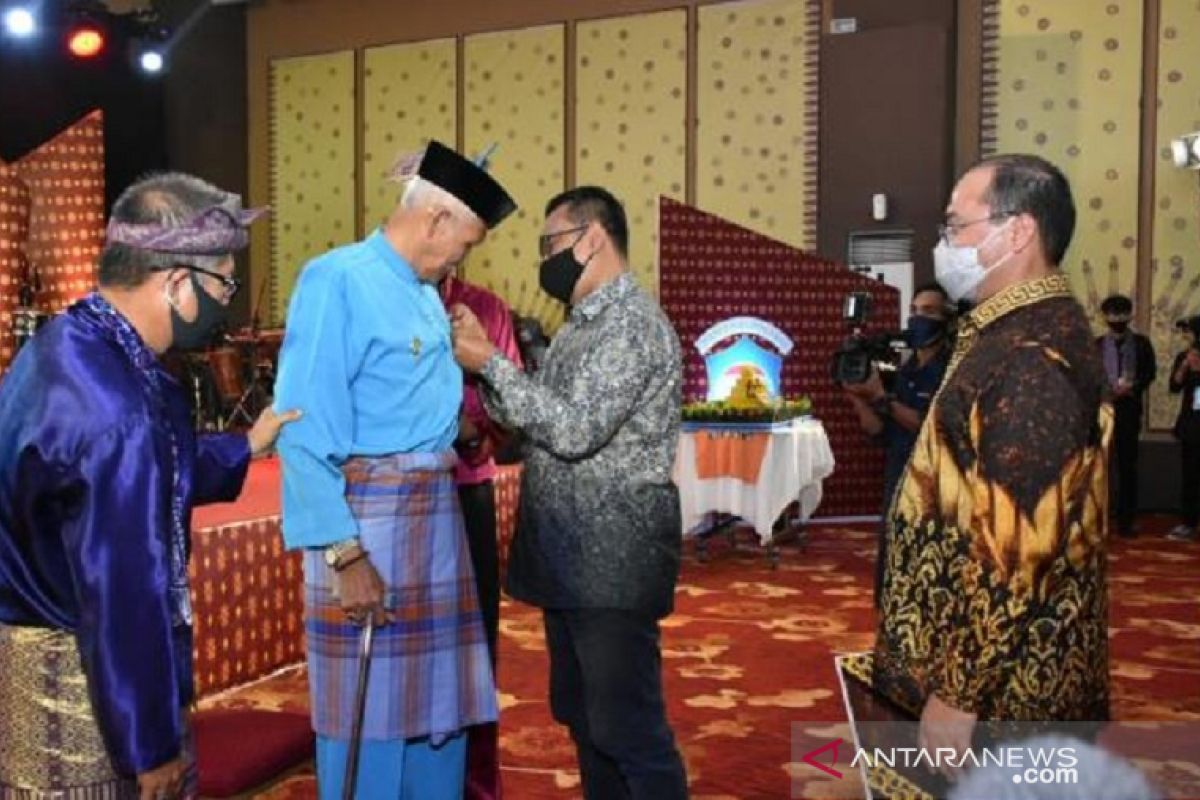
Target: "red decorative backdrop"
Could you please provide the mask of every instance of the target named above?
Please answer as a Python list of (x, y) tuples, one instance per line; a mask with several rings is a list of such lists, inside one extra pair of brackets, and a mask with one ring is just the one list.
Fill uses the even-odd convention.
[(101, 112), (94, 111), (16, 163), (17, 173), (30, 188), (32, 199), (31, 228), (27, 253), (39, 273), (42, 290), (37, 299), (39, 310), (52, 314), (60, 312), (94, 287), (97, 260), (104, 234), (104, 165), (103, 120)]
[(877, 281), (862, 277), (839, 264), (825, 260), (669, 198), (660, 199), (660, 303), (676, 328), (684, 351), (684, 396), (690, 400), (704, 398), (706, 386), (705, 364), (695, 347), (696, 338), (711, 325), (733, 316), (748, 315), (765, 319), (788, 333), (796, 347), (783, 363), (783, 383), (786, 396), (808, 395), (829, 436), (838, 466), (827, 483), (818, 516), (878, 514), (882, 500), (883, 451), (864, 436), (842, 390), (830, 379), (833, 355), (849, 333), (842, 320), (844, 297), (851, 292), (864, 291), (871, 293), (873, 312), (869, 330), (895, 329), (899, 324), (898, 291)]
[(285, 666), (304, 660), (303, 581), (300, 551), (284, 552), (279, 517), (231, 523), (194, 531), (190, 569), (195, 621), (194, 666), (198, 697), (247, 683)]
[(31, 199), (29, 189), (18, 175), (15, 166), (0, 163), (0, 375), (12, 360), (14, 344), (12, 312), (17, 305), (22, 271), (22, 251), (28, 236), (28, 222)]

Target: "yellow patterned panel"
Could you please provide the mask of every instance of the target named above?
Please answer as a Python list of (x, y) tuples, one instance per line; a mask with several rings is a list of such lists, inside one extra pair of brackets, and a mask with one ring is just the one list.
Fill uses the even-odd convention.
[(453, 38), (432, 41), (366, 49), (364, 57), (363, 97), (364, 101), (364, 130), (361, 178), (364, 184), (363, 231), (371, 231), (394, 209), (401, 188), (384, 177), (398, 154), (419, 149), (432, 137), (453, 148), (457, 137), (457, 85), (456, 44)]
[(625, 204), (630, 230), (629, 262), (642, 287), (658, 294), (657, 249), (657, 212), (660, 193), (684, 200), (686, 173), (686, 11), (680, 10), (582, 23), (577, 27), (576, 120), (576, 184), (598, 184), (612, 191)]
[(699, 8), (697, 97), (698, 105), (696, 200), (700, 208), (803, 249), (815, 247), (816, 128), (815, 121), (819, 4), (801, 0), (751, 0), (705, 6)]
[(1140, 126), (1139, 106), (1142, 59), (1142, 0), (1002, 0), (999, 5), (999, 34), (995, 97), (995, 141), (984, 145), (994, 152), (1027, 152), (1041, 155), (1062, 168), (1071, 182), (1078, 211), (1078, 226), (1064, 266), (1075, 278), (1073, 284), (1086, 308), (1095, 313), (1102, 298), (1114, 291), (1132, 295), (1135, 285), (1138, 215), (1137, 196)]
[(1153, 269), (1151, 335), (1159, 360), (1159, 378), (1152, 387), (1150, 398), (1151, 428), (1172, 427), (1178, 407), (1178, 398), (1167, 393), (1167, 369), (1180, 346), (1173, 333), (1173, 323), (1177, 319), (1200, 312), (1200, 227), (1196, 216), (1200, 205), (1200, 172), (1173, 167), (1170, 155), (1170, 141), (1186, 132), (1200, 131), (1200, 59), (1196, 46), (1200, 41), (1200, 5), (1193, 0), (1162, 0), (1161, 11), (1157, 132), (1157, 156), (1155, 164), (1155, 211), (1152, 246)]
[(552, 331), (562, 319), (561, 308), (540, 291), (537, 278), (537, 240), (542, 225), (544, 203), (564, 187), (564, 28), (558, 25), (467, 37), (465, 44), (464, 134), (466, 155), (472, 156), (495, 142), (499, 145), (492, 157), (492, 172), (518, 203), (518, 211), (488, 235), (488, 239), (470, 255), (464, 270), (467, 279), (496, 291), (516, 312), (537, 317)]
[(326, 55), (283, 59), (273, 62), (270, 81), (271, 125), (271, 283), (275, 323), (283, 320), (298, 271), (314, 256), (355, 238), (354, 90), (355, 82), (354, 55), (349, 51)]

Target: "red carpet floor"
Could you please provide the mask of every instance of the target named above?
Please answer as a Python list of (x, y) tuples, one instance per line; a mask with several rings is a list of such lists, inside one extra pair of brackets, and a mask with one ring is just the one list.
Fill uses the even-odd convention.
[[(836, 780), (792, 759), (791, 732), (794, 722), (814, 736), (843, 736), (845, 715), (831, 663), (834, 654), (869, 647), (874, 626), (870, 589), (873, 574), (874, 536), (869, 530), (817, 527), (803, 552), (789, 548), (779, 569), (773, 572), (747, 540), (737, 552), (715, 541), (712, 560), (704, 565), (687, 558), (677, 596), (677, 612), (664, 622), (665, 676), (670, 716), (685, 757), (694, 800), (773, 800), (790, 797), (860, 797), (855, 778)], [(1173, 520), (1150, 518), (1140, 539), (1113, 542), (1111, 584), (1114, 717), (1126, 720), (1200, 720), (1200, 544), (1168, 542), (1161, 535)], [(547, 663), (537, 611), (510, 601), (503, 609), (501, 666), (503, 775), (507, 797), (517, 800), (581, 797), (571, 742), (550, 718), (545, 696)], [(304, 675), (299, 672), (275, 678), (220, 701), (223, 705), (303, 709), (307, 702)], [(312, 771), (305, 769), (262, 793), (271, 799), (314, 797)], [(1161, 764), (1138, 763), (1157, 779), (1171, 783)]]

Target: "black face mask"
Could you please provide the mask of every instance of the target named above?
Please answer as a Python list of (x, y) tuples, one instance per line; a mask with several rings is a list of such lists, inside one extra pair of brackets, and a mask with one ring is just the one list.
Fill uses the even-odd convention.
[(906, 331), (906, 336), (911, 346), (918, 349), (932, 345), (943, 337), (946, 326), (946, 321), (914, 314), (909, 318)]
[(190, 274), (192, 288), (197, 300), (197, 313), (195, 319), (189, 322), (180, 315), (173, 303), (170, 309), (173, 343), (173, 347), (184, 349), (197, 349), (207, 345), (216, 329), (226, 318), (227, 306), (218, 301), (201, 285), (194, 272)]
[(1111, 332), (1119, 336), (1125, 334), (1129, 326), (1129, 322), (1108, 322), (1107, 325)]
[(539, 282), (542, 290), (555, 299), (565, 304), (570, 304), (573, 291), (586, 267), (586, 263), (579, 262), (574, 256), (573, 247), (568, 247), (542, 261), (539, 268)]

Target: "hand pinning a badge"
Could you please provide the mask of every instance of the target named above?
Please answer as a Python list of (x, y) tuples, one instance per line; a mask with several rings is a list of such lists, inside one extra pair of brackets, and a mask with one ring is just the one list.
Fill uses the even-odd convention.
[(487, 335), (478, 319), (472, 311), (464, 305), (458, 303), (450, 311), (454, 345), (454, 356), (462, 368), (471, 372), (479, 372), (497, 350)]

